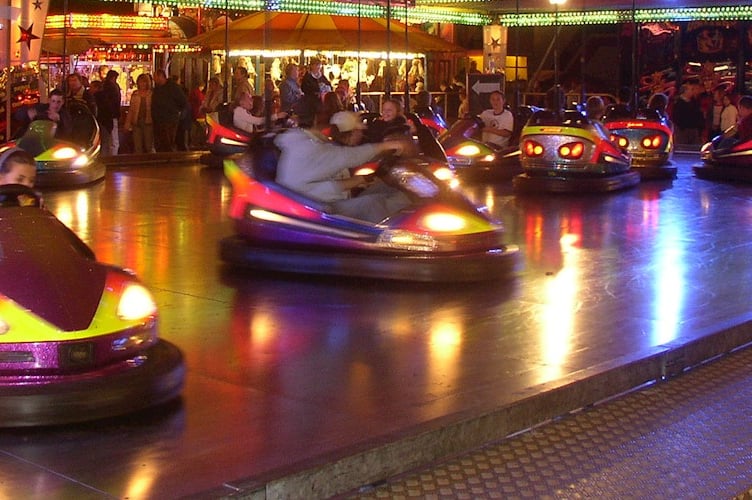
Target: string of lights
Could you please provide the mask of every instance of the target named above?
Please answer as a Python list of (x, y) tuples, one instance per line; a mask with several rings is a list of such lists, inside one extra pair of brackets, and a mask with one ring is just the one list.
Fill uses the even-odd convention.
[[(642, 23), (653, 22), (752, 20), (752, 5), (729, 6), (685, 7), (657, 9), (620, 10), (587, 11), (585, 16), (583, 12), (567, 11), (558, 11), (558, 23), (562, 25), (605, 24), (615, 24), (634, 21)], [(489, 25), (497, 19), (500, 24), (512, 27), (517, 26), (545, 26), (554, 24), (554, 12), (529, 13), (485, 14), (467, 9), (448, 8), (448, 5), (478, 4), (477, 0), (450, 0), (420, 0), (417, 6), (409, 7), (395, 17), (410, 23), (441, 22), (468, 25)], [(267, 0), (182, 0), (170, 4), (180, 7), (197, 8), (209, 8), (221, 10), (250, 11), (272, 10), (282, 12), (356, 16), (360, 14), (365, 17), (386, 17), (386, 8), (383, 4), (365, 1), (361, 4), (350, 2), (339, 2), (324, 0), (276, 0), (272, 3)], [(103, 0), (109, 2), (117, 2), (126, 0)]]

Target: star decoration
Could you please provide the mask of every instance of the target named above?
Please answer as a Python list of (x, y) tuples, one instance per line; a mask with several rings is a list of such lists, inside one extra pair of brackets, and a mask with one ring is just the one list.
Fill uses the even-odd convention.
[(32, 40), (41, 38), (32, 33), (33, 27), (33, 23), (26, 29), (22, 28), (24, 27), (19, 26), (21, 33), (19, 40), (17, 40), (17, 43), (26, 43), (28, 48), (30, 49), (31, 43)]
[(31, 3), (34, 5), (34, 10), (41, 10), (42, 2), (39, 0), (35, 0), (35, 1)]
[(491, 40), (489, 44), (490, 45), (492, 49), (496, 49), (500, 48), (501, 42), (500, 44), (500, 39), (497, 39), (491, 38)]

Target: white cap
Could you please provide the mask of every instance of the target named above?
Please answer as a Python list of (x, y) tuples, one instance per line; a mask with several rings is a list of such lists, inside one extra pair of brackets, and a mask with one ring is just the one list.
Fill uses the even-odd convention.
[(348, 132), (357, 129), (365, 129), (367, 128), (359, 113), (348, 111), (341, 111), (336, 113), (331, 117), (330, 122), (331, 125), (336, 125), (340, 132)]

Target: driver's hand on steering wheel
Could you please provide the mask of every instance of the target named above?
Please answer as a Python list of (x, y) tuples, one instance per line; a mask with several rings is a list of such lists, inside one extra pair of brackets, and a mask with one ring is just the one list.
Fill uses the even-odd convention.
[(383, 142), (385, 149), (394, 151), (395, 156), (410, 156), (414, 154), (414, 146), (413, 142), (408, 138), (403, 139), (393, 139), (387, 140)]

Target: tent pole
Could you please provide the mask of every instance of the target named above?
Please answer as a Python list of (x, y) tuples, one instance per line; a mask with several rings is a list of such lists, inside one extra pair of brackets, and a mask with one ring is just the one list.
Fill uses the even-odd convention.
[(356, 94), (355, 92), (356, 100), (356, 106), (360, 107), (362, 100), (362, 95), (360, 86), (361, 66), (361, 55), (360, 55), (362, 39), (361, 12), (361, 0), (358, 0), (358, 39), (357, 62), (357, 73)]
[(384, 94), (386, 98), (389, 98), (391, 94), (392, 79), (391, 56), (391, 0), (387, 0), (387, 14), (386, 18), (387, 36), (387, 64), (385, 78)]
[[(404, 108), (406, 113), (409, 113), (410, 109), (410, 88), (408, 78), (410, 68), (406, 65), (404, 99)], [(405, 62), (407, 62), (407, 56), (409, 51), (408, 40), (408, 0), (404, 0), (405, 4)]]
[(223, 102), (228, 102), (229, 94), (229, 11), (228, 0), (225, 0), (225, 32), (224, 47), (225, 49), (223, 70), (224, 74)]

